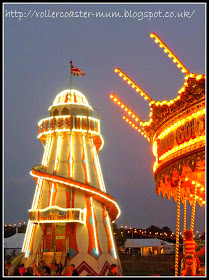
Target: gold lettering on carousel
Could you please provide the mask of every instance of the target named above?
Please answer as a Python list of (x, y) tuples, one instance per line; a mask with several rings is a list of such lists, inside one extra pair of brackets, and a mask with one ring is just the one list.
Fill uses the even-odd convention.
[(176, 133), (176, 139), (178, 146), (186, 141), (187, 143), (191, 138), (195, 138), (204, 134), (205, 130), (205, 116), (201, 116), (196, 119), (193, 119), (189, 122), (187, 122), (183, 125), (177, 128)]
[(157, 139), (157, 153), (158, 157), (170, 150), (174, 147), (183, 144), (184, 142), (188, 142), (191, 139), (195, 138), (199, 136), (204, 135), (205, 131), (205, 117), (206, 116), (202, 115), (197, 118), (192, 119), (192, 120), (185, 123), (177, 128), (176, 131), (173, 131), (166, 136), (162, 139)]
[(178, 127), (176, 131), (176, 140), (179, 145), (183, 143), (184, 141), (184, 126), (183, 125), (179, 127)]
[(159, 155), (163, 154), (164, 153), (173, 148), (175, 135), (174, 134), (172, 131), (170, 134), (165, 137), (160, 141), (157, 141), (159, 151)]

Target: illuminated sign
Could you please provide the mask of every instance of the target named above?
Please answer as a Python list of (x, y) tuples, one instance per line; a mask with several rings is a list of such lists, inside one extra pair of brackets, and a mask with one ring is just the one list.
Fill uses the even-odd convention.
[(40, 209), (36, 211), (32, 210), (29, 210), (29, 217), (31, 222), (56, 222), (76, 222), (85, 223), (86, 215), (86, 209), (72, 208), (66, 208), (68, 209), (58, 207), (56, 206), (52, 206), (44, 209)]
[(205, 134), (205, 117), (206, 116), (202, 115), (197, 118), (194, 118), (190, 121), (185, 122), (184, 124), (180, 126), (175, 130), (172, 131), (168, 134), (162, 139), (157, 138), (157, 153), (158, 157), (160, 157), (167, 152), (176, 147), (184, 143), (188, 142), (192, 139), (194, 139), (200, 136)]

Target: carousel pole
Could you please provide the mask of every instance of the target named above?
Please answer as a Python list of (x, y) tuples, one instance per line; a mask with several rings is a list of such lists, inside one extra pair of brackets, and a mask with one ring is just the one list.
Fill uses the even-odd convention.
[[(183, 230), (183, 234), (186, 230), (186, 216), (187, 204), (186, 206), (187, 202), (186, 196), (185, 194), (184, 203), (184, 221)], [(183, 254), (185, 249), (183, 246)]]
[(180, 198), (181, 184), (181, 180), (179, 175), (178, 189), (177, 192), (177, 210), (176, 227), (176, 245), (175, 262), (175, 276), (178, 276), (178, 268), (179, 252), (179, 229), (180, 213)]
[(197, 188), (197, 184), (195, 184), (194, 193), (194, 194), (193, 198), (194, 196), (192, 208), (191, 221), (191, 228), (190, 228), (193, 232), (194, 226), (195, 213), (196, 205), (196, 198)]

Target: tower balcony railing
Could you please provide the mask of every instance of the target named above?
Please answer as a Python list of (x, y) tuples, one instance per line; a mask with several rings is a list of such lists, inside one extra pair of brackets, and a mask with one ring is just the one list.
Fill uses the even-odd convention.
[(70, 115), (66, 115), (64, 116), (55, 116), (43, 119), (38, 123), (38, 138), (42, 138), (42, 136), (46, 136), (54, 132), (65, 132), (69, 131), (80, 132), (85, 132), (89, 133), (93, 135), (100, 135), (100, 121), (99, 119), (83, 115), (84, 116), (76, 115), (77, 116)]

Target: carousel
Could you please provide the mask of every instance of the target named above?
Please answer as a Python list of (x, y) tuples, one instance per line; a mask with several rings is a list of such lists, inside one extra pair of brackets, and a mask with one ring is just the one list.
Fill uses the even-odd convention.
[[(163, 198), (167, 196), (168, 201), (172, 197), (177, 204), (176, 227), (176, 242), (175, 265), (175, 276), (178, 276), (179, 264), (179, 246), (180, 208), (182, 203), (184, 211), (183, 225), (184, 233), (188, 227), (193, 233), (195, 218), (195, 209), (197, 202), (201, 207), (205, 205), (205, 75), (198, 75), (190, 72), (156, 34), (152, 33), (150, 36), (177, 66), (185, 76), (185, 81), (176, 98), (172, 100), (155, 101), (147, 94), (132, 80), (120, 69), (116, 67), (115, 72), (146, 100), (149, 101), (150, 111), (148, 122), (143, 122), (140, 118), (117, 97), (113, 94), (110, 95), (111, 100), (127, 113), (123, 116), (123, 120), (129, 124), (134, 130), (142, 135), (151, 143), (155, 161), (153, 167), (153, 171), (155, 183), (155, 190), (158, 195), (162, 195)], [(190, 225), (186, 225), (186, 217), (188, 213), (187, 203), (191, 205), (191, 221)]]

